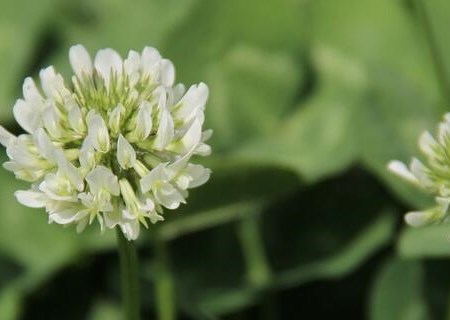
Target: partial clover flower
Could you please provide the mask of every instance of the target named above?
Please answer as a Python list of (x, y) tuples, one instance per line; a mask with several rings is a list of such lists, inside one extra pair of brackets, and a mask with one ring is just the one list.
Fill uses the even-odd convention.
[(49, 216), (49, 221), (64, 225), (75, 224), (78, 233), (94, 221), (98, 221), (101, 231), (119, 226), (129, 241), (138, 238), (141, 223), (148, 228), (148, 221), (155, 223), (163, 219), (163, 208), (174, 210), (186, 201), (189, 189), (202, 185), (209, 179), (210, 170), (190, 162), (193, 155), (209, 156), (211, 149), (205, 142), (211, 135), (211, 130), (202, 131), (205, 105), (208, 97), (208, 87), (203, 83), (191, 86), (187, 91), (182, 84), (174, 85), (175, 73), (173, 64), (168, 60), (162, 58), (156, 49), (147, 47), (140, 53), (131, 50), (125, 60), (113, 49), (103, 49), (98, 51), (93, 61), (83, 45), (76, 45), (70, 48), (69, 57), (74, 73), (71, 83), (66, 83), (61, 75), (51, 66), (40, 71), (41, 91), (31, 78), (26, 78), (23, 85), (23, 99), (17, 100), (13, 110), (16, 120), (27, 133), (15, 136), (0, 126), (0, 143), (5, 146), (10, 161), (3, 164), (5, 168), (13, 172), (17, 178), (31, 183), (31, 189), (17, 191), (15, 195), (20, 203), (32, 208), (45, 208)]
[(396, 160), (390, 162), (388, 166), (389, 170), (411, 183), (423, 189), (435, 197), (436, 205), (429, 209), (422, 211), (416, 211), (410, 212), (405, 215), (405, 219), (407, 223), (413, 226), (420, 226), (447, 221), (449, 217), (450, 193), (450, 112), (444, 116), (444, 121), (439, 124), (436, 139), (427, 131), (422, 134), (419, 140), (419, 147), (426, 161), (425, 164), (416, 158), (412, 158), (409, 168), (403, 163)]

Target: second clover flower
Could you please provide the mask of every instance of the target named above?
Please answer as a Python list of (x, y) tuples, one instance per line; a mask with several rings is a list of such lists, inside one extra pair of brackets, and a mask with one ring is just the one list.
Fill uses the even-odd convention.
[(422, 211), (416, 211), (410, 212), (405, 215), (405, 219), (407, 223), (413, 226), (421, 226), (429, 224), (442, 222), (447, 220), (450, 202), (450, 112), (444, 116), (444, 120), (439, 124), (436, 139), (427, 131), (422, 134), (419, 140), (419, 147), (424, 156), (426, 163), (422, 163), (419, 159), (413, 158), (410, 163), (409, 168), (401, 162), (396, 160), (390, 162), (388, 166), (390, 170), (407, 181), (423, 189), (435, 197), (436, 205), (429, 209)]
[(210, 170), (190, 162), (193, 155), (209, 156), (211, 149), (205, 142), (211, 135), (211, 130), (202, 131), (205, 105), (208, 97), (208, 87), (202, 83), (191, 86), (187, 91), (182, 84), (174, 85), (175, 71), (171, 61), (162, 58), (156, 49), (147, 47), (140, 53), (131, 50), (125, 60), (113, 49), (103, 49), (98, 51), (93, 62), (83, 45), (70, 47), (69, 56), (74, 73), (70, 86), (51, 66), (40, 71), (41, 92), (30, 77), (24, 80), (23, 99), (18, 99), (13, 109), (16, 120), (27, 133), (15, 136), (0, 126), (0, 143), (6, 147), (9, 161), (3, 164), (5, 168), (15, 173), (16, 177), (31, 183), (30, 189), (17, 191), (15, 196), (24, 205), (36, 208), (45, 208), (49, 216), (49, 221), (65, 225), (75, 223), (79, 232), (96, 219), (102, 230), (119, 226), (129, 241), (138, 238), (141, 223), (147, 227), (149, 221), (153, 223), (163, 219), (163, 208), (175, 209), (187, 199), (188, 189), (203, 185), (209, 178)]

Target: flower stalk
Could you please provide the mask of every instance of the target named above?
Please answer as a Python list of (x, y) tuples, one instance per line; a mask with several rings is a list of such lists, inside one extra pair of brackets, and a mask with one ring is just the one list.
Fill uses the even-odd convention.
[(174, 284), (169, 262), (169, 258), (165, 241), (157, 233), (153, 240), (155, 256), (155, 262), (156, 266), (155, 271), (155, 288), (157, 316), (159, 320), (172, 320), (176, 319), (176, 313), (174, 293)]
[(140, 320), (140, 314), (139, 285), (138, 268), (138, 259), (134, 242), (128, 241), (119, 227), (116, 228), (118, 251), (120, 260), (121, 284), (122, 294), (123, 312), (125, 320)]

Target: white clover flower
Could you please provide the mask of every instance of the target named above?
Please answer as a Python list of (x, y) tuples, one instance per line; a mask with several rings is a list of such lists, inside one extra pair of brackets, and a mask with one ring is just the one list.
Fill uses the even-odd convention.
[(416, 158), (412, 159), (408, 168), (405, 164), (397, 160), (391, 161), (388, 165), (388, 169), (410, 183), (423, 189), (435, 197), (436, 205), (432, 208), (422, 211), (416, 211), (410, 212), (405, 215), (405, 221), (412, 226), (420, 226), (447, 221), (449, 217), (450, 191), (450, 113), (447, 113), (438, 127), (437, 137), (435, 138), (427, 131), (423, 133), (419, 139), (419, 147), (427, 164), (424, 164)]
[(31, 189), (17, 191), (15, 195), (20, 203), (33, 208), (45, 208), (49, 216), (49, 221), (64, 225), (75, 224), (79, 233), (96, 219), (102, 230), (119, 226), (129, 241), (138, 238), (141, 222), (145, 227), (162, 219), (163, 208), (175, 209), (185, 202), (188, 195), (188, 189), (200, 186), (209, 179), (210, 170), (190, 162), (192, 155), (210, 155), (211, 149), (205, 142), (211, 135), (211, 130), (202, 131), (205, 105), (208, 97), (208, 87), (203, 83), (191, 86), (187, 91), (182, 84), (174, 84), (175, 74), (174, 66), (169, 60), (162, 58), (156, 49), (147, 47), (140, 53), (131, 50), (125, 60), (113, 49), (103, 49), (98, 51), (93, 61), (83, 45), (74, 45), (69, 52), (69, 59), (75, 74), (69, 84), (51, 66), (40, 71), (41, 92), (31, 78), (26, 78), (23, 85), (23, 99), (17, 100), (13, 110), (16, 120), (26, 132), (16, 137), (0, 126), (0, 143), (5, 147), (10, 161), (3, 164), (5, 168), (15, 173), (16, 177), (31, 183)]

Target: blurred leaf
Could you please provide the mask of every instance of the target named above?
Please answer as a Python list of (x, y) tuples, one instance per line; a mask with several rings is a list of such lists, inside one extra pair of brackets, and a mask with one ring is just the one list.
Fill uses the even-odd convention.
[(435, 225), (418, 228), (407, 227), (403, 228), (398, 241), (398, 251), (403, 257), (412, 258), (443, 257), (450, 256), (450, 242), (449, 238), (450, 232), (450, 226), (447, 224), (442, 224), (438, 225)]
[(443, 66), (445, 69), (444, 73), (446, 73), (449, 78), (450, 72), (450, 44), (448, 40), (448, 34), (449, 22), (448, 17), (450, 14), (450, 3), (445, 0), (430, 0), (423, 2), (424, 6), (430, 21), (433, 34), (435, 34), (436, 38), (437, 46), (437, 50), (439, 50), (440, 55), (443, 59), (445, 65)]
[(242, 286), (234, 288), (230, 290), (224, 290), (204, 295), (198, 303), (198, 308), (209, 314), (210, 313), (219, 315), (235, 311), (254, 303), (264, 295), (264, 290), (291, 288), (314, 280), (341, 277), (351, 272), (356, 268), (381, 246), (385, 245), (392, 235), (393, 225), (393, 221), (391, 215), (382, 215), (379, 219), (353, 239), (351, 243), (345, 248), (339, 250), (329, 258), (309, 264), (301, 266), (295, 269), (289, 270), (275, 274), (266, 288), (257, 288), (249, 286)]
[(210, 86), (211, 97), (207, 110), (206, 124), (216, 131), (211, 142), (217, 150), (230, 149), (254, 137), (270, 133), (277, 124), (277, 120), (293, 103), (300, 85), (301, 76), (304, 71), (295, 54), (301, 48), (304, 36), (303, 19), (305, 13), (303, 1), (279, 0), (260, 1), (252, 0), (243, 2), (238, 0), (224, 2), (219, 0), (204, 0), (199, 2), (191, 16), (181, 23), (166, 41), (166, 49), (176, 65), (182, 82), (190, 83), (204, 81)]
[(282, 122), (278, 126), (278, 130), (255, 141), (242, 146), (237, 152), (235, 156), (249, 161), (277, 165), (295, 170), (302, 177), (311, 181), (344, 170), (357, 156), (355, 116), (363, 100), (367, 81), (365, 72), (357, 62), (348, 59), (331, 48), (321, 46), (312, 51), (314, 66), (318, 73), (318, 88), (315, 94)]
[[(394, 229), (395, 219), (390, 211), (386, 211), (384, 207), (389, 206), (390, 200), (371, 177), (362, 171), (354, 170), (341, 177), (329, 180), (297, 192), (274, 203), (264, 210), (262, 216), (262, 235), (264, 248), (260, 247), (260, 252), (267, 254), (269, 265), (265, 265), (266, 271), (264, 281), (249, 282), (248, 257), (248, 252), (243, 251), (239, 238), (240, 234), (231, 223), (187, 234), (174, 230), (176, 237), (171, 245), (172, 266), (174, 270), (179, 301), (184, 306), (190, 306), (189, 309), (207, 314), (223, 315), (257, 302), (264, 294), (266, 290), (290, 288), (312, 280), (339, 277), (351, 272), (391, 239)], [(244, 202), (242, 207), (236, 205), (235, 210), (248, 210), (247, 215), (232, 215), (237, 218), (259, 213), (260, 207), (246, 207)], [(153, 271), (146, 267), (147, 279), (152, 279)], [(358, 193), (352, 192), (356, 187), (360, 189)], [(326, 195), (327, 201), (322, 200)], [(363, 206), (365, 211), (361, 212)]]
[(380, 213), (380, 216), (362, 231), (351, 239), (350, 243), (335, 254), (331, 254), (329, 257), (317, 262), (281, 274), (279, 280), (280, 287), (291, 287), (295, 284), (302, 283), (306, 281), (311, 281), (316, 279), (341, 277), (351, 272), (362, 263), (367, 260), (370, 255), (388, 243), (392, 236), (394, 228), (394, 220), (390, 212)]
[(118, 305), (110, 302), (103, 301), (99, 301), (95, 303), (91, 312), (87, 319), (90, 320), (121, 320), (122, 318), (122, 311)]
[[(201, 69), (210, 63), (216, 61), (226, 54), (232, 47), (244, 44), (254, 47), (264, 48), (268, 52), (284, 50), (292, 51), (301, 47), (306, 29), (302, 28), (305, 23), (305, 2), (296, 0), (268, 0), (263, 2), (255, 0), (244, 1), (232, 0), (225, 2), (218, 0), (200, 0), (192, 12), (166, 40), (166, 48), (170, 55), (179, 67), (182, 81), (191, 82), (197, 82), (204, 79)], [(190, 54), (185, 54), (188, 49)]]
[(420, 262), (410, 261), (404, 261), (396, 259), (392, 259), (382, 268), (376, 279), (370, 301), (370, 320), (420, 320), (429, 319), (427, 312), (427, 307), (422, 294), (422, 288), (423, 274)]
[[(319, 0), (310, 3), (313, 42), (328, 46), (339, 53), (348, 60), (358, 64), (366, 83), (365, 90), (358, 109), (351, 115), (358, 151), (363, 162), (386, 182), (389, 187), (414, 206), (426, 206), (430, 201), (418, 192), (401, 183), (386, 170), (387, 162), (393, 159), (408, 160), (416, 151), (416, 142), (420, 133), (427, 129), (433, 128), (443, 112), (431, 58), (414, 16), (398, 1), (383, 0), (377, 1), (346, 0), (342, 1)], [(339, 84), (342, 80), (337, 76), (329, 79)], [(349, 99), (342, 104), (351, 104), (353, 100)], [(351, 73), (343, 68), (342, 73)]]
[(410, 80), (413, 85), (428, 97), (437, 98), (439, 94), (433, 67), (426, 45), (420, 37), (419, 27), (413, 16), (408, 12), (406, 6), (402, 5), (402, 1), (380, 0), (343, 0), (339, 1), (327, 0), (310, 1), (310, 10), (312, 26), (312, 40), (334, 47), (347, 56), (356, 58), (370, 66), (383, 66), (395, 73), (400, 73)]
[(59, 21), (68, 46), (74, 42), (82, 43), (92, 50), (108, 47), (116, 49), (124, 55), (131, 49), (140, 50), (145, 46), (154, 46), (160, 48), (173, 29), (191, 13), (198, 0), (159, 0), (153, 1), (139, 0), (125, 6), (121, 0), (99, 0), (92, 1), (64, 2), (61, 8), (64, 14)]
[(219, 57), (217, 62), (211, 63), (210, 67), (205, 71), (205, 81), (210, 85), (211, 95), (207, 110), (207, 124), (215, 131), (211, 143), (219, 150), (224, 147), (235, 148), (244, 142), (262, 136), (270, 135), (279, 124), (280, 118), (286, 114), (292, 103), (299, 85), (302, 69), (291, 56), (283, 52), (267, 52), (258, 47), (241, 46), (231, 47), (224, 57)]
[[(366, 172), (358, 169), (353, 169), (340, 176), (327, 179), (298, 192), (284, 200), (271, 206), (263, 217), (263, 233), (270, 261), (274, 272), (286, 271), (333, 258), (336, 253), (351, 245), (356, 237), (363, 236), (362, 230), (371, 230), (371, 226), (380, 225), (379, 227), (373, 227), (377, 232), (366, 243), (360, 242), (361, 246), (367, 245), (366, 251), (371, 253), (371, 241), (377, 243), (380, 238), (385, 242), (392, 233), (395, 217), (380, 217), (391, 214), (392, 201), (375, 179)], [(365, 253), (362, 246), (359, 253)], [(351, 259), (342, 261), (351, 263)], [(317, 272), (316, 268), (312, 267), (312, 271)]]

